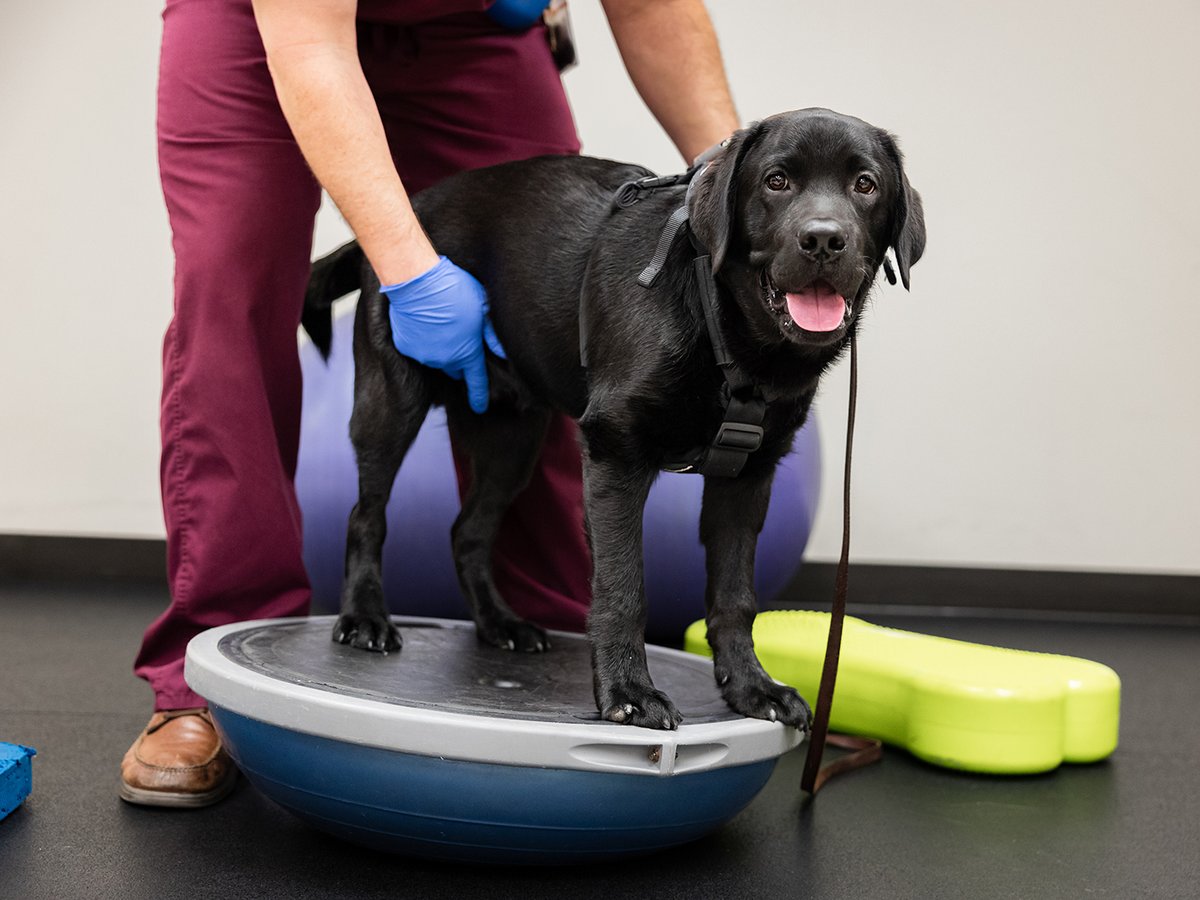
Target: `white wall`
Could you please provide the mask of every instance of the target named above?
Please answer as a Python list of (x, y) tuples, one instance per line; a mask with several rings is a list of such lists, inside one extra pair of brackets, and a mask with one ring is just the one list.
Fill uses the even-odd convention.
[[(913, 271), (913, 293), (881, 286), (861, 345), (860, 413), (855, 480), (856, 560), (1200, 573), (1200, 410), (1199, 193), (1195, 158), (1200, 142), (1200, 7), (1194, 1), (970, 4), (920, 0), (833, 5), (800, 0), (719, 0), (710, 3), (741, 114), (747, 120), (788, 108), (823, 104), (895, 130), (907, 152), (911, 179), (924, 195), (930, 236), (927, 256)], [(42, 0), (0, 10), (0, 281), (0, 532), (161, 536), (157, 489), (157, 402), (161, 337), (171, 309), (169, 237), (155, 173), (153, 126), (159, 4)], [(676, 171), (680, 162), (631, 90), (594, 0), (573, 3), (583, 65), (567, 80), (586, 151)], [(844, 367), (826, 384), (819, 401), (827, 459), (824, 504), (810, 556), (827, 560), (837, 555), (839, 467), (846, 385)], [(317, 249), (329, 248), (347, 233), (328, 208), (318, 222)]]

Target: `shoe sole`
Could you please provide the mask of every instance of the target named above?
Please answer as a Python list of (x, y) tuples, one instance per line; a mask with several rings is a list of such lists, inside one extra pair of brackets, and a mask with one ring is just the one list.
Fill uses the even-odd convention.
[(137, 788), (122, 782), (119, 791), (120, 799), (133, 805), (178, 808), (199, 808), (214, 804), (225, 798), (233, 789), (237, 781), (237, 773), (235, 770), (226, 781), (214, 789), (202, 793), (157, 791)]

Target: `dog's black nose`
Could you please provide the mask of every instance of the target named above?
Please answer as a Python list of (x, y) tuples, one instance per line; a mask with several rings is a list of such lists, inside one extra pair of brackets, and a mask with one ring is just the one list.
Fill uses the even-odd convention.
[(846, 233), (837, 221), (830, 219), (814, 219), (807, 222), (800, 233), (800, 249), (810, 256), (822, 257), (840, 254), (846, 247)]

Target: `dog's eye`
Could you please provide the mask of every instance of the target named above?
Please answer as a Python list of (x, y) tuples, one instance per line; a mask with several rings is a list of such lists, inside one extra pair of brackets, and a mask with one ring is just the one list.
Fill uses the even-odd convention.
[(856, 181), (855, 186), (856, 191), (863, 194), (873, 194), (876, 190), (876, 184), (868, 175), (860, 175)]
[(779, 172), (775, 172), (768, 175), (766, 179), (766, 184), (769, 189), (773, 191), (781, 191), (787, 188), (788, 182), (786, 176)]

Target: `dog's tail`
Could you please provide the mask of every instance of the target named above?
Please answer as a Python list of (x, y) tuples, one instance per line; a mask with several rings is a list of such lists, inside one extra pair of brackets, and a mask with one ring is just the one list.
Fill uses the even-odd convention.
[(331, 350), (332, 336), (332, 305), (335, 300), (361, 288), (361, 269), (364, 258), (363, 252), (355, 240), (337, 249), (313, 263), (302, 312), (301, 325), (326, 360)]

